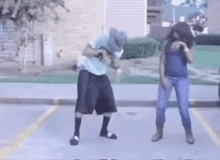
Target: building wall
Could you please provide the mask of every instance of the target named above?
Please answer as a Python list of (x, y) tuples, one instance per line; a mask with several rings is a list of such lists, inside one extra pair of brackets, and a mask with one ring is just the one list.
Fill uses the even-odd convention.
[(130, 37), (146, 36), (147, 32), (146, 28), (147, 22), (147, 0), (105, 0), (105, 32), (108, 33), (109, 29), (115, 27), (113, 28), (118, 28), (119, 30), (123, 30), (127, 32), (129, 38)]
[(14, 25), (12, 21), (8, 20), (5, 20), (1, 19), (0, 22), (0, 60), (6, 61), (10, 61), (17, 60), (16, 57), (17, 55), (18, 57), (18, 50), (16, 41), (18, 41), (19, 35), (19, 34), (16, 30)]
[(152, 26), (151, 24), (149, 37), (156, 39), (161, 41), (165, 39), (171, 28), (172, 27), (164, 27), (160, 25), (154, 24)]
[(207, 11), (208, 19), (208, 33), (211, 34), (220, 34), (220, 19), (219, 21), (220, 14), (219, 10), (220, 6), (220, 1), (218, 0), (209, 0), (208, 3), (208, 13)]

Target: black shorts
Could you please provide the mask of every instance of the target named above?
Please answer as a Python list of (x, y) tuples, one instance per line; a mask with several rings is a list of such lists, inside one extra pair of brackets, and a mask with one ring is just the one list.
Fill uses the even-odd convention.
[(117, 111), (115, 103), (115, 101), (111, 85), (107, 75), (102, 75), (98, 76), (91, 73), (86, 70), (82, 70), (79, 72), (77, 89), (78, 91), (78, 95), (77, 99), (75, 112), (79, 112), (85, 114), (92, 114), (95, 108), (97, 114), (99, 115), (105, 113), (110, 113), (115, 112)]

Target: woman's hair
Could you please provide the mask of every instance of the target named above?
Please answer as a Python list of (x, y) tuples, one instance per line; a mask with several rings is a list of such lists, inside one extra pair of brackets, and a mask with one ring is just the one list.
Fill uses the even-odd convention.
[(179, 41), (185, 42), (188, 47), (188, 48), (192, 48), (194, 41), (194, 37), (188, 24), (184, 22), (180, 22), (178, 23), (172, 27), (170, 32), (169, 33), (166, 38), (167, 42), (166, 46), (168, 46), (165, 48), (170, 49), (170, 47), (172, 43), (173, 42), (178, 40)]

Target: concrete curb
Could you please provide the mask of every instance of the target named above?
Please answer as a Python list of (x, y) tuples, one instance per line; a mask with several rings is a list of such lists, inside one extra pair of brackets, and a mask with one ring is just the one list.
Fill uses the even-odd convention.
[[(27, 104), (46, 105), (74, 105), (76, 104), (76, 100), (72, 99), (52, 99), (32, 98), (0, 98), (0, 103), (3, 104)], [(158, 101), (154, 100), (116, 100), (116, 105), (122, 107), (132, 107), (130, 106), (137, 107), (156, 107)], [(190, 100), (190, 107), (220, 107), (220, 101), (202, 101)], [(171, 100), (169, 104), (169, 107), (177, 107), (178, 105), (177, 101)]]

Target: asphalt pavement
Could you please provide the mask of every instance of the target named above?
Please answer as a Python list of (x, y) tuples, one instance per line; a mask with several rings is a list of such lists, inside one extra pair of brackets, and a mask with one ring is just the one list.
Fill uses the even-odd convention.
[[(167, 108), (167, 117), (165, 126), (163, 139), (158, 142), (151, 142), (150, 140), (155, 131), (155, 107), (142, 107), (138, 106), (128, 107), (122, 107), (118, 106), (118, 112), (113, 115), (108, 128), (111, 131), (117, 134), (118, 140), (112, 140), (103, 138), (98, 135), (101, 127), (102, 117), (95, 114), (83, 116), (81, 127), (80, 142), (78, 146), (71, 146), (69, 142), (74, 130), (74, 106), (62, 106), (24, 105), (1, 105), (1, 120), (1, 133), (4, 133), (1, 139), (0, 148), (0, 157), (3, 159), (179, 159), (218, 159), (220, 156), (220, 137), (215, 135), (217, 130), (213, 130), (213, 127), (220, 129), (218, 122), (214, 124), (206, 122), (206, 119), (201, 115), (207, 111), (202, 108), (190, 108), (190, 113), (192, 121), (193, 131), (196, 141), (194, 145), (187, 145), (183, 128), (181, 124), (180, 116), (177, 108)], [(212, 108), (212, 113), (220, 115), (220, 109)], [(52, 113), (50, 116), (46, 113)], [(44, 115), (48, 115), (46, 119)], [(203, 114), (207, 116), (209, 114)]]
[(77, 96), (77, 88), (76, 84), (54, 84), (32, 83), (0, 83), (0, 103), (0, 123), (2, 124), (0, 128), (1, 137), (0, 148), (0, 159), (218, 159), (220, 156), (220, 128), (219, 124), (220, 112), (218, 92), (218, 86), (198, 85), (190, 85), (190, 100), (191, 106), (190, 111), (193, 127), (193, 131), (196, 141), (194, 145), (189, 145), (186, 143), (184, 131), (182, 126), (178, 109), (175, 104), (175, 92), (172, 92), (170, 99), (171, 101), (170, 106), (167, 110), (167, 118), (164, 130), (164, 137), (161, 141), (154, 143), (150, 141), (151, 137), (155, 132), (155, 110), (157, 97), (158, 85), (126, 84), (112, 85), (116, 101), (118, 108), (118, 112), (113, 115), (108, 129), (118, 135), (118, 140), (109, 140), (98, 136), (102, 121), (102, 116), (96, 116), (96, 114), (84, 116), (82, 123), (81, 130), (80, 144), (77, 146), (70, 146), (69, 142), (74, 130), (74, 115), (75, 103)]

